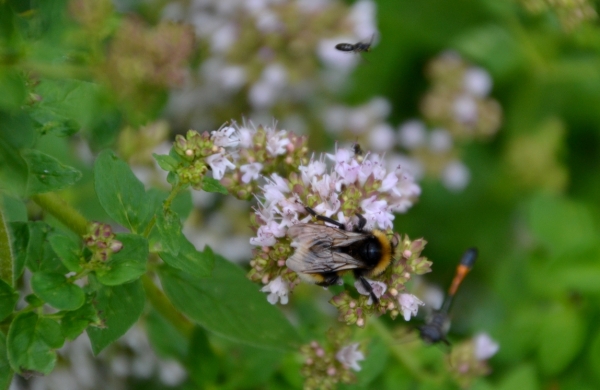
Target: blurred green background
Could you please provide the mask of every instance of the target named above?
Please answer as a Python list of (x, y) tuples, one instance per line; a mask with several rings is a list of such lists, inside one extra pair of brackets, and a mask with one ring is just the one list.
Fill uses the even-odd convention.
[[(465, 59), (488, 70), (494, 83), (491, 95), (503, 108), (503, 123), (497, 134), (487, 142), (469, 143), (461, 147), (462, 160), (471, 171), (470, 184), (461, 192), (450, 192), (439, 181), (428, 177), (421, 182), (422, 194), (416, 206), (396, 219), (395, 230), (429, 241), (424, 253), (433, 263), (433, 271), (426, 280), (446, 287), (463, 250), (471, 246), (479, 247), (480, 259), (458, 295), (453, 312), (452, 341), (485, 330), (500, 344), (500, 351), (490, 362), (492, 374), (473, 383), (473, 389), (594, 389), (600, 387), (600, 245), (598, 238), (600, 182), (600, 27), (596, 18), (567, 29), (561, 22), (564, 10), (555, 5), (534, 14), (525, 9), (525, 1), (494, 0), (420, 1), (380, 0), (376, 2), (380, 42), (350, 76), (345, 93), (336, 95), (337, 102), (358, 106), (376, 95), (388, 98), (392, 108), (388, 121), (394, 126), (419, 115), (419, 101), (429, 86), (423, 71), (426, 63), (441, 52), (452, 48)], [(16, 194), (23, 183), (11, 160), (14, 149), (31, 142), (34, 132), (47, 134), (36, 147), (85, 172), (77, 187), (62, 195), (94, 220), (104, 217), (93, 195), (90, 167), (78, 148), (85, 143), (93, 153), (106, 147), (123, 148), (117, 140), (127, 126), (135, 128), (164, 117), (169, 88), (163, 83), (133, 85), (111, 84), (109, 44), (123, 19), (133, 15), (150, 26), (157, 23), (166, 1), (119, 1), (115, 9), (100, 1), (94, 18), (79, 26), (68, 13), (68, 1), (9, 1), (0, 2), (0, 160), (2, 188)], [(210, 359), (216, 365), (189, 374), (215, 380), (205, 388), (301, 388), (298, 357), (239, 346), (208, 336), (220, 355)], [(376, 336), (369, 346), (358, 384), (347, 388), (432, 389), (441, 385), (419, 381), (411, 376)], [(297, 294), (292, 316), (308, 340), (335, 324), (335, 318), (315, 304), (314, 292), (304, 286)], [(309, 144), (317, 151), (332, 151), (335, 135), (323, 136), (322, 128), (308, 126)], [(424, 360), (443, 364), (444, 348), (428, 347), (414, 352)], [(195, 346), (206, 354), (207, 335), (199, 330), (192, 340), (175, 340), (173, 345)], [(151, 315), (148, 320), (151, 343), (160, 343), (161, 321)], [(226, 113), (240, 121), (248, 106), (232, 100)], [(192, 51), (190, 63), (195, 67), (205, 59), (208, 49), (200, 44)], [(143, 388), (165, 388), (149, 380), (130, 380), (129, 386)], [(155, 346), (159, 355), (181, 358), (181, 354), (167, 345)], [(169, 138), (186, 129), (173, 124)], [(219, 200), (205, 212), (218, 214)], [(72, 138), (59, 137), (76, 131), (80, 126), (84, 129)], [(42, 105), (35, 101), (35, 94), (45, 97)], [(188, 380), (179, 388), (195, 388)], [(375, 333), (367, 328), (364, 339)], [(214, 128), (195, 128), (203, 132)]]

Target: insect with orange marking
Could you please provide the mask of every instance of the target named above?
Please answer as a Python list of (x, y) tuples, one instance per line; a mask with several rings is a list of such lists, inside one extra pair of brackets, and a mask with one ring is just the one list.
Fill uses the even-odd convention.
[(476, 248), (469, 248), (463, 255), (455, 273), (454, 277), (448, 290), (448, 293), (440, 309), (434, 312), (426, 324), (419, 327), (418, 329), (422, 340), (429, 344), (434, 344), (441, 341), (448, 345), (450, 344), (446, 338), (448, 318), (448, 314), (456, 294), (462, 282), (473, 266), (477, 258), (478, 252)]

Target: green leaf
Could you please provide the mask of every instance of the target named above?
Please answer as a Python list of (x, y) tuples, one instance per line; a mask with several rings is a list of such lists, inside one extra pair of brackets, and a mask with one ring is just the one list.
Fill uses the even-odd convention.
[(208, 177), (204, 176), (202, 182), (202, 189), (207, 192), (213, 192), (220, 193), (226, 195), (228, 194), (228, 190), (222, 185), (221, 185), (219, 181), (213, 178)]
[[(4, 211), (0, 208), (0, 279), (6, 282), (10, 286), (13, 284), (14, 262), (15, 255), (11, 243), (11, 238), (9, 234), (9, 228)], [(1, 202), (0, 206), (2, 206)]]
[(529, 224), (536, 237), (557, 254), (565, 253), (572, 250), (582, 250), (591, 246), (597, 241), (590, 210), (582, 204), (561, 198), (543, 195), (534, 198), (529, 207)]
[(7, 221), (12, 222), (27, 222), (27, 208), (22, 200), (8, 195), (9, 194), (0, 194), (1, 199), (0, 204), (4, 205), (3, 209), (6, 217)]
[(53, 157), (39, 151), (32, 149), (26, 149), (21, 151), (21, 155), (26, 162), (29, 170), (27, 186), (27, 192), (29, 195), (60, 190), (71, 186), (75, 183), (80, 180), (82, 176), (81, 172), (69, 166), (63, 164)]
[(74, 310), (82, 306), (85, 301), (85, 294), (81, 287), (72, 283), (63, 275), (58, 273), (42, 272), (37, 272), (32, 275), (31, 282), (31, 286), (36, 295), (52, 306), (60, 310)]
[(203, 252), (198, 251), (182, 234), (179, 245), (180, 249), (178, 256), (174, 256), (167, 252), (159, 252), (159, 255), (163, 261), (172, 267), (176, 268), (192, 275), (200, 277), (204, 277), (209, 276), (214, 266), (214, 256), (210, 247), (206, 246)]
[(0, 321), (4, 320), (6, 317), (12, 313), (18, 300), (19, 295), (12, 287), (2, 280), (0, 280)]
[(178, 255), (180, 251), (180, 244), (185, 238), (182, 232), (182, 225), (178, 215), (170, 209), (163, 209), (157, 213), (156, 226), (159, 233), (163, 250), (174, 256)]
[(159, 275), (165, 292), (176, 308), (210, 331), (230, 339), (258, 347), (285, 350), (297, 348), (299, 341), (297, 333), (277, 307), (268, 303), (265, 294), (259, 291), (259, 286), (249, 281), (240, 268), (219, 256), (215, 256), (215, 267), (210, 278), (201, 278), (164, 265), (159, 270)]
[(63, 334), (67, 339), (72, 340), (76, 338), (87, 328), (89, 324), (99, 323), (98, 315), (94, 307), (91, 302), (87, 302), (76, 310), (67, 312), (61, 320), (61, 329)]
[(24, 79), (15, 68), (11, 69), (11, 68), (4, 67), (0, 69), (0, 89), (3, 93), (0, 93), (0, 109), (5, 110), (17, 110), (25, 101), (27, 94), (27, 92)]
[(61, 234), (53, 234), (48, 239), (52, 248), (67, 269), (72, 272), (77, 272), (81, 271), (81, 248), (80, 244), (69, 236)]
[(27, 249), (26, 266), (33, 272), (44, 271), (55, 272), (65, 274), (68, 272), (52, 248), (47, 238), (52, 231), (51, 227), (45, 223), (40, 221), (36, 221), (28, 223), (29, 229), (29, 239), (27, 245)]
[(171, 172), (176, 170), (179, 164), (179, 161), (173, 157), (169, 155), (160, 155), (153, 153), (153, 156), (156, 160), (158, 164), (163, 170)]
[(54, 351), (62, 346), (64, 341), (59, 324), (55, 321), (47, 318), (39, 317), (36, 313), (30, 312), (18, 314), (10, 325), (8, 336), (8, 355), (10, 364), (13, 370), (20, 374), (29, 374), (37, 372), (44, 374), (50, 373), (54, 367), (56, 360), (56, 354)]
[(165, 358), (171, 358), (183, 361), (187, 358), (187, 353), (189, 346), (188, 339), (169, 322), (153, 309), (146, 318), (146, 327), (148, 338), (152, 345), (158, 356)]
[(147, 260), (149, 255), (148, 241), (144, 237), (133, 234), (117, 234), (116, 239), (122, 242), (123, 246), (119, 252), (113, 254), (107, 262), (105, 269), (96, 270), (97, 279), (103, 284), (108, 285), (117, 285), (129, 282), (137, 279), (145, 273)]
[(13, 284), (20, 278), (25, 268), (27, 257), (27, 250), (29, 239), (29, 224), (25, 222), (11, 222), (9, 225), (11, 231), (13, 252), (15, 256), (13, 260)]
[(564, 370), (573, 360), (577, 355), (583, 346), (585, 325), (577, 312), (569, 307), (563, 306), (555, 306), (552, 311), (544, 319), (538, 336), (540, 344), (538, 351), (538, 360), (540, 369), (548, 376), (555, 376)]
[(495, 389), (498, 390), (512, 390), (516, 389), (523, 390), (539, 390), (540, 386), (537, 373), (534, 366), (530, 364), (521, 364), (504, 376)]
[(188, 353), (188, 360), (189, 374), (198, 388), (211, 388), (209, 384), (213, 384), (217, 382), (221, 368), (221, 362), (218, 356), (214, 352), (209, 342), (205, 329), (196, 326), (191, 337)]
[(143, 310), (146, 297), (140, 280), (131, 283), (115, 286), (101, 286), (97, 292), (94, 304), (102, 325), (101, 327), (87, 327), (87, 333), (91, 341), (93, 353), (96, 355), (101, 352), (104, 348), (126, 333), (129, 328), (137, 321)]
[(8, 389), (10, 385), (13, 378), (14, 373), (11, 367), (8, 359), (7, 350), (7, 342), (6, 337), (4, 333), (0, 332), (0, 389), (4, 390)]
[(97, 195), (102, 206), (109, 216), (123, 226), (129, 229), (133, 232), (142, 232), (152, 217), (152, 213), (146, 209), (147, 201), (143, 184), (137, 179), (127, 164), (121, 160), (110, 150), (105, 150), (99, 154), (94, 166), (95, 186)]
[(589, 371), (595, 375), (596, 381), (600, 381), (600, 371), (597, 370), (597, 367), (600, 367), (600, 331), (596, 330), (595, 334), (592, 339), (588, 354), (589, 358), (587, 359), (588, 367)]

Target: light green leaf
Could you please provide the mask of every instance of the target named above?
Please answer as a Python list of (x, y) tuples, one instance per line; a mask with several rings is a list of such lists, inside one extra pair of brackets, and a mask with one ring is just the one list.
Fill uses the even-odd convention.
[(202, 189), (207, 192), (213, 192), (220, 193), (226, 195), (228, 194), (228, 190), (217, 180), (216, 179), (204, 176), (202, 182)]
[(130, 282), (139, 278), (146, 270), (146, 265), (149, 254), (148, 242), (144, 237), (133, 234), (117, 234), (115, 238), (123, 244), (122, 250), (112, 255), (106, 264), (106, 269), (96, 270), (97, 279), (103, 284), (108, 285), (117, 285)]
[(72, 340), (76, 338), (92, 323), (99, 323), (98, 315), (91, 301), (86, 303), (76, 310), (67, 312), (61, 320), (61, 329), (63, 334), (67, 339)]
[(104, 150), (97, 158), (94, 167), (95, 186), (97, 195), (100, 203), (109, 216), (123, 226), (129, 229), (133, 232), (142, 232), (150, 220), (152, 215), (146, 208), (146, 196), (143, 184), (137, 179), (127, 164), (121, 160), (110, 150)]
[(295, 330), (277, 307), (268, 303), (265, 294), (259, 291), (260, 287), (247, 279), (240, 268), (220, 257), (215, 255), (215, 267), (211, 276), (207, 278), (200, 278), (165, 265), (159, 269), (159, 275), (165, 292), (176, 308), (207, 329), (217, 334), (236, 341), (259, 347), (283, 350), (290, 350), (298, 347), (299, 337)]
[(91, 341), (93, 353), (96, 355), (113, 342), (126, 333), (129, 328), (137, 321), (143, 310), (146, 297), (140, 280), (131, 283), (115, 286), (101, 286), (97, 292), (93, 302), (103, 327), (87, 327), (87, 333)]
[(153, 153), (153, 156), (156, 160), (158, 164), (163, 170), (168, 171), (175, 171), (179, 165), (179, 161), (173, 157), (169, 155), (160, 155)]
[(11, 324), (9, 329), (7, 341), (9, 362), (13, 370), (20, 374), (28, 374), (37, 373), (47, 374), (51, 372), (54, 367), (56, 360), (56, 354), (54, 351), (62, 346), (64, 341), (59, 324), (53, 320), (47, 318), (39, 317), (36, 313), (30, 312), (18, 314)]
[(10, 385), (13, 378), (14, 374), (9, 362), (7, 352), (7, 342), (6, 337), (4, 333), (0, 332), (0, 389), (4, 390), (8, 389)]
[(26, 162), (28, 167), (28, 173), (27, 192), (29, 195), (54, 191), (69, 187), (81, 179), (81, 172), (69, 166), (63, 164), (53, 157), (39, 151), (32, 149), (26, 149), (21, 151), (21, 155)]
[(80, 287), (68, 281), (63, 274), (47, 272), (37, 272), (32, 275), (31, 282), (32, 290), (43, 300), (52, 306), (60, 310), (74, 310), (82, 306), (85, 301), (85, 293)]
[(198, 251), (182, 234), (179, 245), (180, 251), (178, 255), (174, 256), (167, 252), (159, 252), (159, 255), (163, 261), (172, 267), (179, 269), (185, 272), (198, 277), (204, 277), (209, 276), (214, 266), (214, 256), (210, 247), (206, 246), (203, 252)]
[(62, 262), (67, 269), (72, 272), (77, 272), (81, 271), (81, 248), (80, 244), (67, 235), (57, 234), (53, 234), (48, 239), (52, 248), (59, 257)]
[(185, 238), (182, 232), (182, 225), (178, 215), (170, 209), (162, 209), (157, 214), (156, 224), (163, 250), (174, 256), (178, 256), (181, 249), (180, 244)]

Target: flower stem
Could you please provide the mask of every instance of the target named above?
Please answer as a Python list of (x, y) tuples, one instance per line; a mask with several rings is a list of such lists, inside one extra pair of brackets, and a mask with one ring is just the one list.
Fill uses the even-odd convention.
[(191, 336), (194, 325), (178, 311), (171, 303), (165, 295), (154, 283), (147, 273), (141, 277), (146, 294), (147, 299), (151, 302), (152, 306), (183, 335), (187, 337)]
[(7, 283), (9, 286), (13, 287), (13, 255), (10, 242), (9, 234), (5, 219), (4, 214), (2, 209), (0, 209), (0, 279)]
[(40, 194), (34, 195), (30, 198), (43, 209), (52, 215), (74, 232), (83, 237), (87, 233), (88, 225), (88, 221), (76, 210), (57, 195), (53, 193), (47, 193), (45, 194)]

